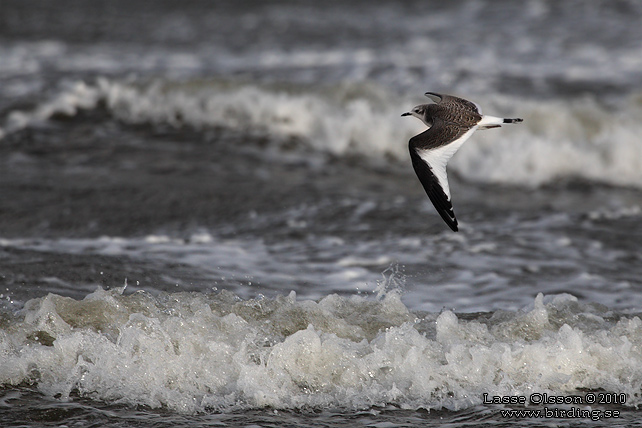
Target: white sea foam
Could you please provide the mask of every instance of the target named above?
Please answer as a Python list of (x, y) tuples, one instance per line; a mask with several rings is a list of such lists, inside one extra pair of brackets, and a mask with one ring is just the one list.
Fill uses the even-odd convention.
[(362, 408), (390, 405), (411, 409), (463, 409), (481, 404), (483, 395), (529, 395), (534, 392), (545, 392), (550, 395), (579, 394), (580, 389), (597, 389), (628, 394), (627, 406), (640, 404), (639, 392), (642, 385), (642, 359), (638, 350), (642, 343), (642, 321), (637, 317), (623, 317), (617, 321), (607, 318), (606, 308), (583, 305), (570, 295), (538, 297), (528, 309), (465, 320), (453, 312), (420, 314), (410, 312), (393, 291), (377, 300), (354, 296), (349, 298), (330, 295), (318, 301), (297, 300), (295, 294), (273, 299), (240, 300), (230, 293), (211, 294), (193, 293), (166, 294), (155, 297), (143, 292), (122, 296), (122, 289), (107, 291), (100, 289), (78, 301), (53, 294), (27, 302), (22, 312), (4, 319), (0, 332), (0, 385), (34, 384), (44, 393), (65, 399), (73, 393), (99, 400), (135, 405), (162, 406), (180, 412), (258, 408), (294, 409), (328, 407)]
[[(376, 84), (351, 87), (344, 85), (315, 90), (303, 87), (282, 87), (215, 81), (159, 82), (150, 84), (132, 83), (99, 79), (95, 85), (79, 82), (30, 112), (16, 111), (9, 114), (0, 135), (10, 133), (59, 114), (74, 115), (78, 109), (91, 109), (103, 103), (115, 117), (130, 123), (156, 123), (201, 128), (221, 126), (252, 132), (260, 132), (280, 138), (296, 137), (312, 149), (337, 155), (364, 155), (372, 159), (394, 158), (405, 162), (407, 155), (407, 140), (424, 129), (418, 121), (400, 117), (400, 113), (423, 100), (403, 98)], [(449, 163), (449, 169), (470, 180), (538, 186), (561, 177), (577, 177), (619, 185), (642, 186), (642, 146), (638, 143), (642, 131), (642, 103), (639, 95), (630, 98), (617, 108), (607, 108), (590, 98), (571, 101), (552, 100), (542, 101), (493, 96), (476, 99), (486, 111), (499, 115), (524, 117), (525, 123), (476, 133)]]

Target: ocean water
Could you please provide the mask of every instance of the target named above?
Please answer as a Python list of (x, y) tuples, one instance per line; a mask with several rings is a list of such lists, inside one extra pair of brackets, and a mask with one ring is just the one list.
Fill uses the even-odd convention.
[[(461, 1), (447, 2), (140, 1), (4, 0), (0, 5), (0, 425), (9, 427), (74, 426), (128, 427), (247, 426), (407, 427), (414, 426), (642, 426), (642, 143), (642, 4), (636, 1)], [(407, 140), (424, 129), (420, 121), (399, 115), (425, 100), (425, 91), (450, 93), (476, 101), (487, 114), (524, 118), (524, 123), (476, 133), (450, 161), (448, 171), (460, 232), (453, 234), (434, 211), (409, 163)]]

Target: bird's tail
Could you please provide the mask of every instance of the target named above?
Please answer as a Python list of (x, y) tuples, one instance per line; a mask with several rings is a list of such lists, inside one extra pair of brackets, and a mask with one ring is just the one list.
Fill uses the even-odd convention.
[(503, 123), (518, 123), (523, 122), (523, 119), (521, 118), (504, 118), (503, 121)]
[(520, 118), (503, 118), (486, 115), (484, 115), (478, 125), (480, 130), (501, 127), (502, 124), (511, 123), (518, 123), (524, 120)]

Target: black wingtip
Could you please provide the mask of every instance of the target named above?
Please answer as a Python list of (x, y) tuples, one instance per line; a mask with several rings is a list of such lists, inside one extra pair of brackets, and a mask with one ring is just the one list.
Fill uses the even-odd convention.
[(427, 193), (437, 212), (445, 223), (447, 224), (452, 231), (457, 232), (458, 230), (458, 223), (451, 203), (449, 199), (447, 199), (441, 187), (435, 186), (428, 190)]
[(456, 219), (454, 216), (451, 218), (446, 215), (442, 214), (441, 210), (437, 210), (440, 215), (444, 221), (449, 227), (453, 232), (458, 232), (458, 223)]
[(523, 122), (523, 119), (521, 118), (514, 118), (510, 119), (505, 119), (504, 118), (503, 123), (518, 123)]

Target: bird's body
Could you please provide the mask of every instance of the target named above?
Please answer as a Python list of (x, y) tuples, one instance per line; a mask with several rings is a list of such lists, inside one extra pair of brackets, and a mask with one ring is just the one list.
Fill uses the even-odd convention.
[(409, 142), (409, 149), (413, 167), (428, 196), (442, 218), (454, 232), (458, 230), (458, 225), (452, 205), (450, 191), (446, 171), (446, 165), (448, 161), (467, 139), (478, 129), (488, 129), (498, 127), (506, 123), (518, 123), (523, 119), (506, 119), (482, 114), (481, 109), (476, 103), (460, 98), (448, 95), (428, 92), (425, 94), (436, 103), (416, 106), (412, 111), (402, 114), (402, 116), (412, 115), (423, 121), (430, 128), (425, 131), (411, 138)]

